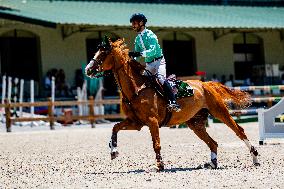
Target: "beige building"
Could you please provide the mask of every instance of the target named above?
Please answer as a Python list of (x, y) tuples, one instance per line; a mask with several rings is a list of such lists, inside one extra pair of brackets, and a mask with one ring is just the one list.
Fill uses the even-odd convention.
[[(180, 76), (188, 76), (193, 75), (198, 71), (204, 71), (208, 80), (216, 73), (218, 77), (225, 75), (227, 79), (231, 73), (236, 79), (243, 80), (249, 77), (257, 84), (266, 84), (265, 76), (280, 77), (281, 72), (284, 68), (284, 20), (278, 17), (284, 18), (284, 8), (262, 7), (230, 7), (218, 6), (170, 5), (153, 5), (160, 7), (159, 11), (154, 12), (155, 7), (150, 9), (147, 4), (140, 4), (147, 8), (142, 10), (148, 18), (148, 28), (155, 32), (163, 49), (167, 62), (167, 72), (176, 74)], [(129, 17), (132, 12), (141, 11), (130, 3), (105, 3), (89, 2), (88, 6), (79, 7), (76, 12), (95, 10), (90, 8), (101, 6), (105, 8), (99, 10), (100, 14), (94, 12), (94, 20), (78, 14), (78, 20), (70, 11), (69, 2), (56, 2), (42, 1), (40, 5), (37, 1), (28, 1), (24, 4), (21, 2), (7, 1), (0, 10), (0, 35), (1, 73), (28, 79), (35, 79), (41, 88), (44, 76), (52, 68), (61, 69), (65, 71), (67, 82), (72, 86), (74, 85), (75, 71), (88, 62), (101, 38), (106, 35), (113, 39), (124, 38), (130, 49), (133, 49), (133, 42), (136, 35), (130, 28)], [(272, 74), (267, 71), (266, 65), (278, 65), (280, 73), (276, 68)], [(162, 12), (170, 8), (176, 8), (181, 10), (174, 13)], [(73, 2), (71, 8), (84, 4), (83, 2)], [(110, 14), (118, 4), (122, 10)], [(45, 6), (47, 12), (42, 15), (38, 14), (43, 11), (41, 6)], [(242, 13), (248, 14), (253, 10), (253, 17), (248, 17)], [(102, 16), (107, 7), (109, 11), (104, 13), (108, 16)], [(205, 18), (199, 17), (198, 14), (207, 16)], [(215, 11), (223, 8), (219, 13)], [(274, 14), (269, 16), (270, 11)]]

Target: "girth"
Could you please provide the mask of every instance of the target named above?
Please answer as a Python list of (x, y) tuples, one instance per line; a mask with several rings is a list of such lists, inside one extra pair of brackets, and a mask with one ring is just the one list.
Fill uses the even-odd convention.
[[(143, 123), (137, 115), (135, 111), (131, 102), (132, 101), (130, 101), (125, 97), (123, 95), (122, 100), (122, 102), (128, 105), (128, 106), (133, 114), (135, 118), (136, 119), (134, 120), (140, 122), (138, 123), (142, 125), (146, 125), (147, 124)], [(159, 123), (159, 128), (160, 128), (167, 125), (170, 120), (172, 116), (172, 112), (170, 111), (166, 108), (166, 114), (164, 118), (160, 124)], [(134, 96), (135, 97), (134, 95), (132, 98), (132, 100)]]
[(167, 109), (169, 108), (166, 108), (166, 113), (165, 117), (162, 122), (159, 126), (159, 128), (160, 128), (167, 125), (170, 120), (172, 116), (172, 112)]

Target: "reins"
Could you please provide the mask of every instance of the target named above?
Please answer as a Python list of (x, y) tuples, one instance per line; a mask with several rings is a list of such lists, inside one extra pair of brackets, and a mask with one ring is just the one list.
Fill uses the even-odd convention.
[[(139, 95), (135, 94), (129, 99), (128, 99), (126, 95), (123, 91), (121, 86), (120, 79), (118, 72), (123, 66), (123, 65), (117, 69), (113, 69), (115, 70), (115, 80), (122, 94), (122, 101), (128, 105), (133, 113), (134, 116), (137, 122), (138, 121), (141, 125), (145, 125), (139, 118), (136, 114), (131, 101), (133, 101), (131, 100)], [(160, 127), (165, 125), (168, 123), (172, 116), (172, 112), (168, 111), (168, 109), (166, 109), (166, 113), (165, 118), (164, 118), (159, 126)], [(152, 74), (150, 71), (144, 68), (143, 70), (146, 71), (146, 72), (148, 76), (151, 80), (150, 83), (155, 83), (157, 78), (157, 76)], [(161, 89), (160, 91), (155, 84), (151, 84), (155, 91), (161, 95), (161, 97), (165, 97), (163, 93), (162, 95)], [(116, 63), (116, 62), (113, 56), (114, 55), (112, 55), (115, 65)], [(134, 78), (129, 78), (132, 79)]]
[[(143, 121), (138, 117), (134, 108), (133, 109), (133, 104), (132, 102), (134, 98), (138, 96), (138, 94), (134, 93), (129, 99), (125, 93), (122, 88), (121, 81), (120, 77), (118, 73), (124, 66), (124, 64), (118, 67), (116, 58), (115, 57), (111, 51), (109, 54), (112, 58), (114, 63), (114, 67), (112, 71), (114, 73), (115, 81), (118, 87), (121, 92), (122, 96), (122, 102), (126, 104), (130, 109), (134, 116), (135, 121), (139, 122), (142, 126), (145, 125)], [(150, 84), (154, 89), (161, 97), (165, 97), (164, 95), (155, 83), (156, 83), (157, 76), (152, 74), (150, 71), (144, 68), (143, 67), (143, 71), (144, 71), (147, 73), (148, 77), (150, 80)], [(167, 108), (165, 117), (162, 121), (160, 125), (160, 127), (167, 124), (171, 118), (172, 114)], [(96, 77), (100, 77), (107, 76), (109, 75), (111, 71), (101, 71), (104, 73), (100, 73), (96, 75)], [(135, 78), (131, 78), (128, 74), (129, 79), (132, 80)], [(129, 65), (129, 60), (127, 62)], [(96, 61), (97, 63), (99, 62), (97, 61)]]
[[(141, 125), (145, 125), (139, 118), (136, 114), (132, 104), (131, 102), (133, 98), (137, 96), (136, 94), (133, 95), (130, 100), (128, 99), (121, 86), (120, 78), (118, 72), (123, 66), (124, 65), (120, 66), (120, 67), (116, 69), (115, 67), (114, 70), (115, 81), (118, 87), (122, 94), (122, 102), (123, 102), (128, 105), (133, 113), (134, 116), (136, 121), (138, 121)], [(114, 65), (116, 65), (116, 61), (113, 55), (111, 54), (112, 57), (114, 62)]]

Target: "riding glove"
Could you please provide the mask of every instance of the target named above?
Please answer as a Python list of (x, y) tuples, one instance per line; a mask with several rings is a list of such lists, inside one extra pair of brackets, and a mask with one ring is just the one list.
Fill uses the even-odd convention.
[(141, 52), (137, 52), (133, 51), (134, 52), (129, 52), (129, 56), (134, 58), (135, 57), (143, 56), (142, 55), (142, 53)]

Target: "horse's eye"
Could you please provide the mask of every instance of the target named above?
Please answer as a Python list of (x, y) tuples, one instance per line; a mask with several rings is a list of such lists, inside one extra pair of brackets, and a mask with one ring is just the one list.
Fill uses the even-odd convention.
[(106, 55), (106, 51), (102, 51), (101, 54), (102, 57), (105, 57)]

